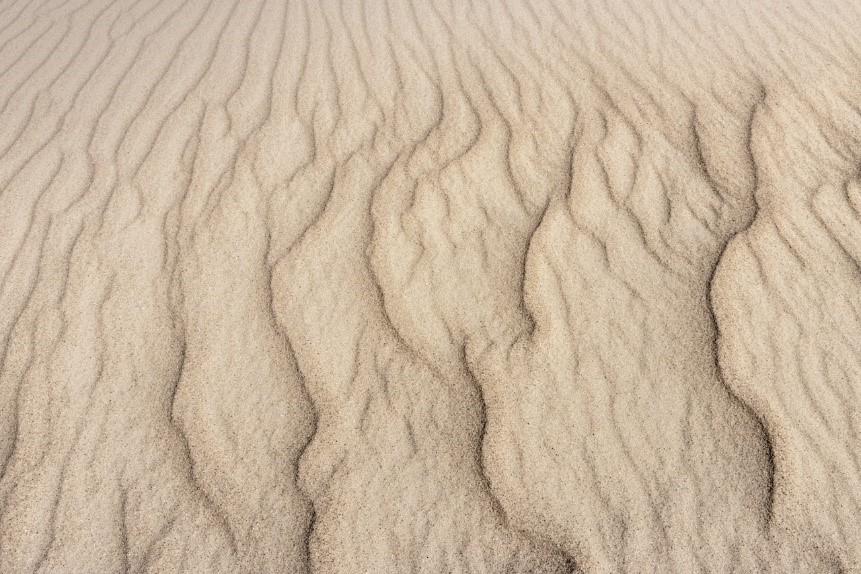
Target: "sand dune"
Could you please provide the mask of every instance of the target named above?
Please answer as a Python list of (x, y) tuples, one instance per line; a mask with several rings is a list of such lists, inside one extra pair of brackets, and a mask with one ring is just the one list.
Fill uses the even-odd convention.
[(438, 0), (0, 0), (0, 573), (787, 573), (861, 573), (861, 41), (861, 6), (839, 1)]

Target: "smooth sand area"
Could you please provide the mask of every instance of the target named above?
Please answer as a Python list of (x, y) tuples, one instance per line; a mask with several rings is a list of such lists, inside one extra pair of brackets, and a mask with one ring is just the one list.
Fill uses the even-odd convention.
[(861, 3), (839, 0), (0, 0), (0, 574), (209, 573), (359, 574), (694, 573), (851, 574), (861, 566)]

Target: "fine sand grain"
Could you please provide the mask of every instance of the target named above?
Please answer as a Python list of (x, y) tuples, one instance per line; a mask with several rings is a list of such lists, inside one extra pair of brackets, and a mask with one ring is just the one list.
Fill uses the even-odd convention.
[(0, 0), (0, 574), (217, 573), (861, 574), (861, 3), (838, 0)]

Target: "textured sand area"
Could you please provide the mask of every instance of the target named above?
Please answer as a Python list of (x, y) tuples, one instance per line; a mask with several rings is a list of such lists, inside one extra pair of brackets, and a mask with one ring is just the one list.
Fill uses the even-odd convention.
[(633, 0), (0, 0), (0, 573), (477, 573), (861, 573), (861, 5), (853, 1)]

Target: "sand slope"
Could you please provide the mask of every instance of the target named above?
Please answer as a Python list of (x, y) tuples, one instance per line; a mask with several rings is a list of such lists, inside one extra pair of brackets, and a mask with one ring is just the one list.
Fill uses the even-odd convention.
[(0, 573), (715, 573), (861, 573), (861, 179), (861, 10), (850, 1), (627, 1), (253, 0), (8, 0), (0, 9)]

